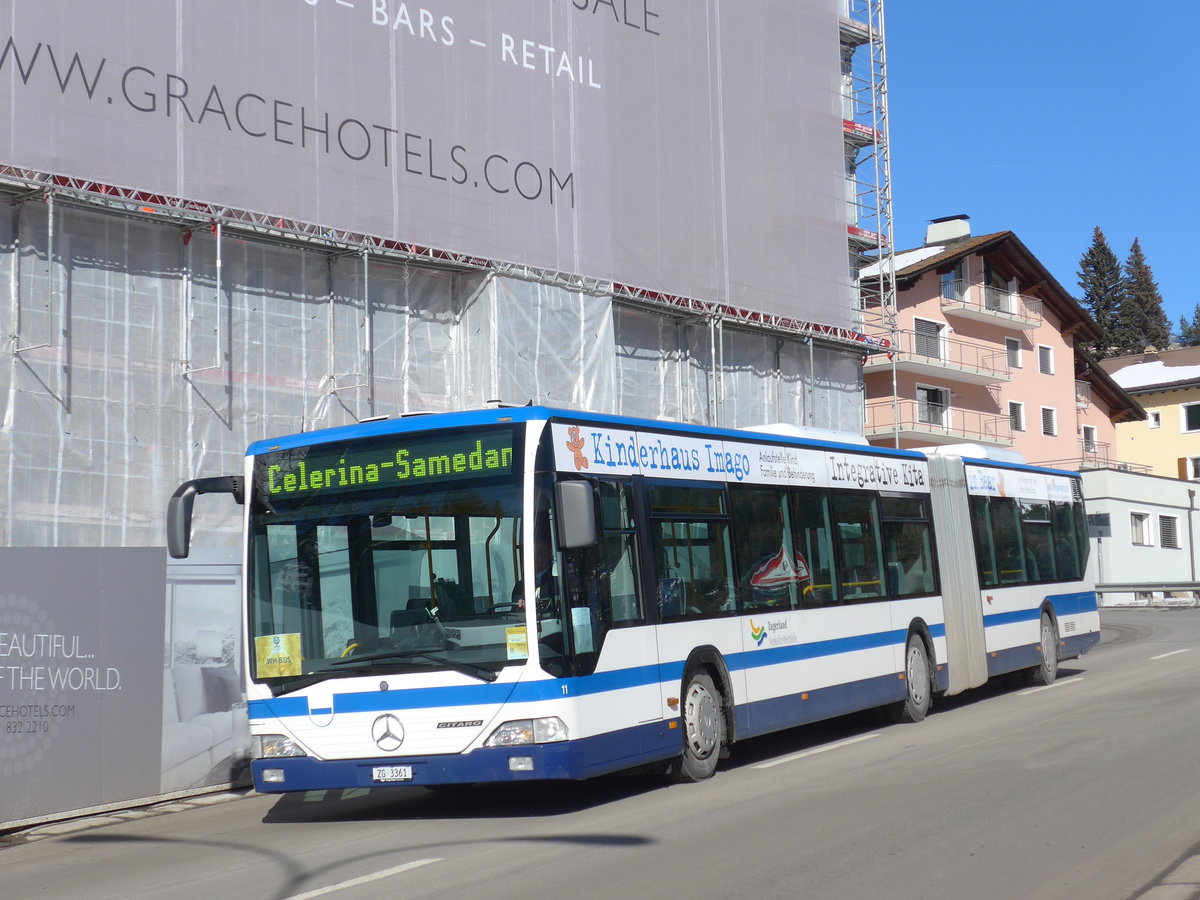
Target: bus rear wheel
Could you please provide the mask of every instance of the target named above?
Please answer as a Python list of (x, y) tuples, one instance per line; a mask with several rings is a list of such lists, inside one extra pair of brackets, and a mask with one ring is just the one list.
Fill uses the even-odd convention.
[(708, 674), (698, 673), (689, 680), (684, 692), (681, 708), (683, 735), (683, 747), (681, 755), (669, 769), (672, 780), (682, 783), (699, 782), (712, 776), (716, 770), (725, 736), (725, 722), (722, 696)]
[(1050, 615), (1044, 612), (1041, 617), (1040, 636), (1040, 644), (1041, 662), (1036, 666), (1024, 671), (1024, 678), (1027, 683), (1038, 685), (1050, 685), (1056, 680), (1058, 668), (1058, 635), (1056, 626)]
[(906, 644), (904, 676), (906, 680), (906, 698), (888, 707), (889, 716), (893, 721), (914, 723), (922, 721), (926, 716), (932, 704), (932, 687), (931, 670), (927, 649), (924, 641), (919, 634), (911, 634)]

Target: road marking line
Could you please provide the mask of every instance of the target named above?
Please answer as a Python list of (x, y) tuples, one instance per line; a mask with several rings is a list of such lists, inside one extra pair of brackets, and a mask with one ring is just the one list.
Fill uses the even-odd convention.
[(881, 733), (863, 735), (804, 751), (764, 763), (757, 764), (752, 768), (759, 769), (768, 769), (772, 767), (848, 746), (860, 742), (881, 736)]
[(1185, 648), (1150, 657), (1149, 659), (1153, 661), (1162, 659), (1179, 654), (1190, 652), (1191, 648)]
[(303, 893), (290, 896), (285, 900), (307, 900), (389, 877), (407, 871), (433, 863), (440, 862), (443, 858), (429, 858), (414, 861), (388, 869)]
[(1053, 684), (1026, 689), (1018, 692), (1018, 696), (1025, 696), (1081, 682), (1084, 680), (1084, 676), (1077, 676), (1068, 680), (1062, 681), (1057, 681)]

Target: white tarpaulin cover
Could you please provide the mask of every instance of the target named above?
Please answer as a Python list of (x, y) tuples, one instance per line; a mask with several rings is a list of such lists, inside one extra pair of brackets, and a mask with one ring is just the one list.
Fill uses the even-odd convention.
[[(0, 327), (9, 338), (7, 360), (0, 371), (0, 460), (6, 468), (0, 501), (10, 514), (0, 519), (0, 546), (161, 546), (166, 499), (180, 482), (193, 476), (240, 473), (243, 450), (252, 440), (357, 421), (371, 415), (472, 408), (493, 401), (550, 405), (739, 427), (781, 421), (858, 431), (861, 423), (860, 371), (856, 354), (614, 303), (611, 298), (487, 274), (442, 271), (344, 255), (175, 227), (59, 203), (53, 211), (53, 261), (45, 259), (51, 237), (48, 205), (39, 199), (0, 214)], [(239, 527), (235, 510), (207, 503), (199, 543), (233, 544)]]

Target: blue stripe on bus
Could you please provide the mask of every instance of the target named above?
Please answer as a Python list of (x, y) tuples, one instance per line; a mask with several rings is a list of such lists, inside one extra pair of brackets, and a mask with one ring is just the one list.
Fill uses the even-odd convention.
[[(311, 757), (256, 759), (251, 763), (256, 789), (262, 792), (379, 787), (372, 779), (373, 767), (409, 765), (413, 770), (410, 785), (589, 778), (638, 765), (675, 758), (680, 753), (682, 732), (670, 725), (679, 719), (675, 716), (594, 736), (557, 743), (499, 748), (481, 748), (462, 754), (402, 756), (346, 760), (322, 760)], [(904, 699), (906, 690), (903, 681), (894, 674), (826, 688), (742, 705), (736, 709), (735, 735), (738, 740)], [(508, 764), (512, 755), (532, 759), (532, 771), (512, 771)], [(263, 782), (262, 769), (282, 770), (284, 781)]]
[[(902, 645), (907, 640), (908, 630), (904, 629), (787, 646), (754, 650), (731, 654), (726, 659), (731, 671), (756, 668), (824, 657), (863, 650)], [(945, 636), (945, 625), (937, 624), (929, 627), (931, 637), (937, 638)]]
[[(1066, 594), (1049, 595), (1045, 598), (1059, 617), (1076, 615), (1098, 611), (1095, 591), (1085, 591)], [(984, 615), (984, 627), (990, 627), (1039, 620), (1041, 615), (1041, 607)]]
[[(406, 709), (413, 709), (542, 701), (599, 694), (683, 679), (684, 661), (676, 661), (596, 673), (588, 676), (513, 683), (485, 684), (334, 694), (332, 713), (375, 712), (394, 709), (400, 701)], [(902, 645), (907, 636), (907, 629), (728, 654), (725, 660), (731, 672), (826, 657), (868, 649)], [(248, 701), (249, 718), (256, 719), (308, 716), (310, 712), (307, 699), (301, 696)], [(946, 626), (938, 624), (930, 627), (932, 637), (944, 637)], [(313, 715), (329, 711), (312, 709)]]

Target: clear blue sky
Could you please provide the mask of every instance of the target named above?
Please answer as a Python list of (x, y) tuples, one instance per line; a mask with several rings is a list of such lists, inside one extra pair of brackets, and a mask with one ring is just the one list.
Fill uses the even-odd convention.
[(1200, 0), (1002, 0), (889, 0), (886, 21), (894, 227), (897, 248), (920, 246), (928, 219), (963, 213), (970, 215), (973, 235), (1011, 229), (1067, 290), (1078, 298), (1077, 266), (1098, 224), (1122, 263), (1136, 236), (1155, 275), (1173, 331), (1200, 301), (1195, 270), (1200, 259), (1200, 177), (1193, 169), (1200, 139)]

